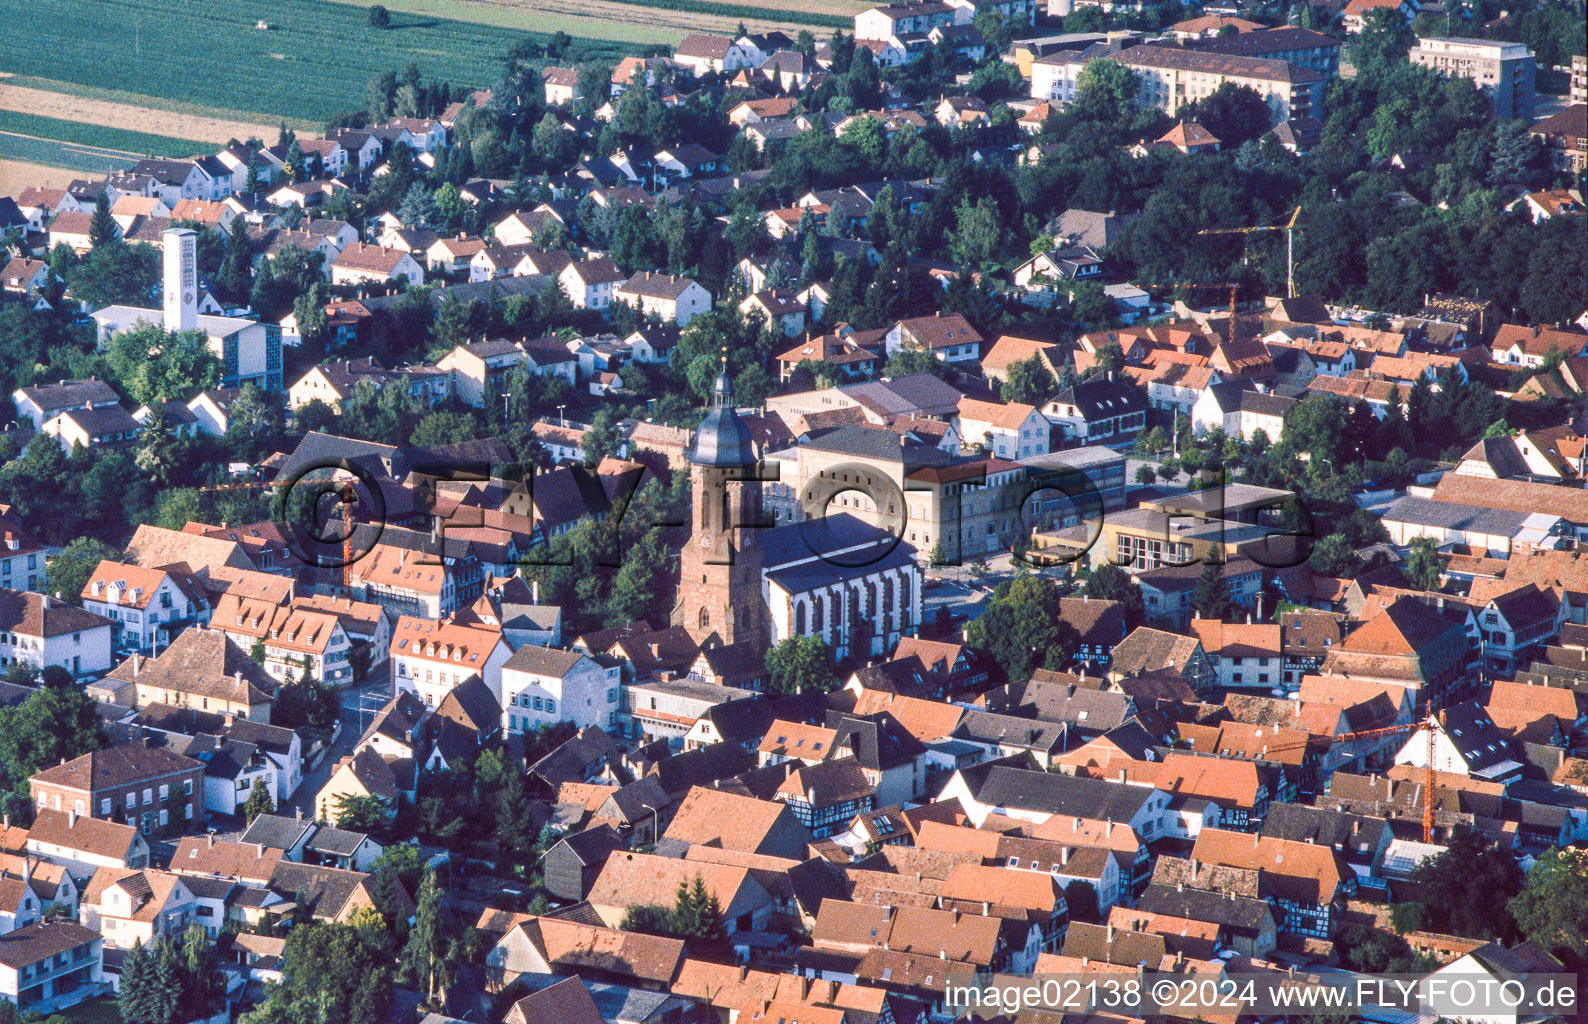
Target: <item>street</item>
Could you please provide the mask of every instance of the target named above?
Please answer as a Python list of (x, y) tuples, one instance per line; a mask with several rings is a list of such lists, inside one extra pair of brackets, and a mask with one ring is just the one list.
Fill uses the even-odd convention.
[(328, 780), (338, 760), (352, 753), (355, 745), (376, 714), (390, 700), (390, 683), (382, 666), (377, 666), (371, 677), (357, 687), (349, 687), (339, 693), (340, 713), (340, 734), (313, 770), (306, 771), (296, 791), (277, 810), (278, 814), (289, 815), (301, 810), (305, 817), (315, 817), (314, 798)]

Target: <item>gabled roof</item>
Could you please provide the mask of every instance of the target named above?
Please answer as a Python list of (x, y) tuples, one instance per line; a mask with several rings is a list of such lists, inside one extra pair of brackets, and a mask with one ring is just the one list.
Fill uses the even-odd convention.
[(188, 771), (202, 771), (203, 765), (199, 762), (157, 747), (126, 745), (92, 752), (41, 771), (32, 777), (35, 782), (93, 793), (106, 789), (135, 784), (142, 781)]
[(41, 809), (27, 835), (28, 841), (109, 858), (124, 858), (137, 842), (139, 834), (136, 826), (117, 823), (84, 815), (75, 816), (59, 811)]
[(108, 676), (116, 680), (252, 706), (270, 702), (277, 690), (277, 682), (221, 630), (191, 626), (179, 634), (169, 647), (152, 660), (135, 654), (116, 667)]

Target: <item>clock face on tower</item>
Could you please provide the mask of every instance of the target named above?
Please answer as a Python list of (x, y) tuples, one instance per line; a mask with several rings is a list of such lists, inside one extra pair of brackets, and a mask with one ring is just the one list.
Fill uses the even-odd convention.
[(192, 291), (184, 291), (182, 297), (184, 305), (192, 302), (194, 298)]

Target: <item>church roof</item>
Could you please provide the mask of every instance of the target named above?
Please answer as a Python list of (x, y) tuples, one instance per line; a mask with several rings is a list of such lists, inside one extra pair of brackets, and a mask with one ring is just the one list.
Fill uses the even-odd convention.
[(715, 383), (712, 409), (701, 423), (687, 452), (687, 458), (694, 465), (728, 468), (751, 466), (758, 461), (752, 447), (750, 431), (734, 410), (730, 378), (725, 367)]

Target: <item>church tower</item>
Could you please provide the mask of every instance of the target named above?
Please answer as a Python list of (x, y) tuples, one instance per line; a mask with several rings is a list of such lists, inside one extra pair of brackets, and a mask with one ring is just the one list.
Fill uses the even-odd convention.
[(762, 590), (762, 552), (754, 525), (762, 521), (762, 497), (750, 432), (734, 411), (730, 377), (725, 368), (715, 382), (712, 407), (696, 432), (687, 453), (691, 475), (690, 535), (680, 555), (680, 585), (673, 623), (684, 626), (694, 640), (703, 647), (744, 642), (763, 652), (767, 644), (768, 626)]

